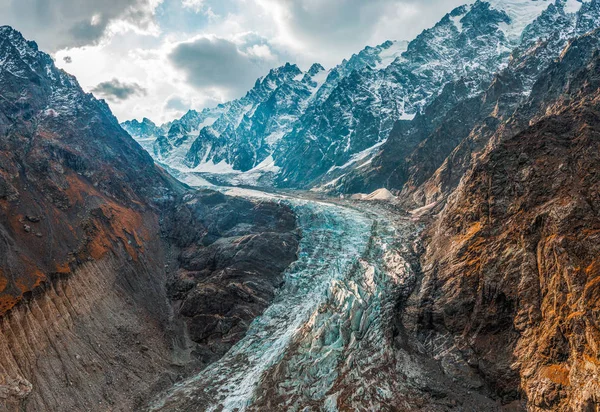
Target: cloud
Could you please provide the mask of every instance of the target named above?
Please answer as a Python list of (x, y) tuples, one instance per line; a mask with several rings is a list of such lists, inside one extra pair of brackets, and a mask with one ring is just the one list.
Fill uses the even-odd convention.
[(173, 96), (166, 101), (165, 106), (165, 110), (169, 110), (177, 112), (185, 112), (190, 109), (190, 103), (182, 98), (178, 96)]
[(272, 20), (272, 26), (276, 29), (272, 40), (284, 46), (291, 47), (300, 55), (313, 57), (326, 64), (331, 65), (368, 45), (379, 44), (387, 40), (411, 40), (422, 30), (434, 24), (447, 12), (459, 5), (470, 2), (466, 0), (329, 0), (325, 1), (313, 0), (254, 0), (255, 5), (261, 7)]
[[(195, 1), (171, 0), (10, 0), (0, 0), (0, 23), (14, 24), (29, 39), (38, 41), (43, 50), (53, 52), (57, 65), (75, 75), (84, 89), (100, 94), (99, 84), (108, 79), (126, 79), (127, 83), (135, 83), (139, 88), (125, 100), (105, 94), (113, 111), (120, 120), (147, 117), (158, 123), (171, 120), (190, 108), (198, 110), (241, 96), (252, 87), (257, 78), (288, 61), (306, 69), (315, 61), (331, 67), (368, 45), (379, 44), (388, 39), (412, 39), (422, 30), (431, 26), (454, 7), (473, 0), (210, 0)], [(70, 46), (56, 50), (56, 44)]]
[(182, 4), (183, 8), (191, 9), (197, 13), (201, 12), (203, 10), (204, 6), (204, 0), (182, 0)]
[(25, 36), (36, 40), (44, 50), (52, 52), (62, 48), (96, 44), (113, 24), (122, 23), (138, 30), (149, 30), (154, 28), (154, 10), (161, 0), (19, 0), (0, 0), (0, 11), (2, 9), (1, 24), (8, 24), (23, 32)]
[(147, 90), (136, 83), (124, 83), (115, 78), (110, 81), (103, 82), (94, 87), (91, 91), (101, 97), (113, 101), (121, 101), (126, 100), (134, 96), (147, 95)]
[(210, 89), (215, 88), (220, 89), (232, 97), (237, 97), (252, 87), (257, 78), (263, 75), (270, 65), (266, 62), (273, 56), (265, 56), (265, 50), (260, 48), (252, 53), (245, 53), (239, 50), (237, 44), (230, 40), (214, 37), (201, 37), (191, 41), (178, 44), (169, 55), (169, 59), (174, 66), (185, 73), (187, 81), (198, 89)]
[(68, 64), (72, 63), (72, 57), (70, 56), (64, 56), (63, 59), (64, 62)]

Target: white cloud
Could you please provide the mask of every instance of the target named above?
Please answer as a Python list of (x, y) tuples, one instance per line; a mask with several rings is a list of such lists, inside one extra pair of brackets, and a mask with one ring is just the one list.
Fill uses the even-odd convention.
[(182, 6), (185, 8), (190, 9), (197, 13), (201, 12), (203, 10), (204, 6), (204, 0), (182, 0)]
[(159, 122), (170, 120), (189, 108), (201, 109), (244, 94), (259, 76), (265, 75), (269, 69), (289, 61), (307, 69), (315, 61), (331, 67), (367, 45), (379, 44), (388, 39), (412, 39), (423, 29), (431, 26), (455, 6), (463, 4), (463, 0), (105, 0), (0, 0), (0, 10), (6, 11), (0, 18), (0, 24), (12, 24), (23, 31), (26, 37), (39, 42), (41, 48), (55, 53), (56, 64), (77, 76), (84, 89), (89, 91), (99, 84), (116, 80), (122, 83), (138, 85), (147, 94), (136, 93), (109, 103), (120, 120), (147, 117)]
[(264, 45), (254, 45), (248, 48), (247, 52), (250, 56), (254, 56), (258, 58), (270, 61), (274, 61), (276, 59), (268, 45), (262, 44)]

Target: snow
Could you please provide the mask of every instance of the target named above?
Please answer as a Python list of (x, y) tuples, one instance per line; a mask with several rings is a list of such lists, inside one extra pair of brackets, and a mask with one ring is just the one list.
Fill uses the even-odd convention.
[(487, 0), (495, 9), (505, 11), (511, 19), (511, 24), (502, 24), (501, 28), (510, 41), (517, 41), (520, 37), (525, 27), (534, 21), (553, 1), (549, 0)]
[(579, 0), (567, 0), (565, 6), (565, 12), (568, 13), (576, 13), (581, 9), (582, 3), (583, 2), (587, 2), (591, 0), (577, 1)]
[(191, 173), (187, 173), (185, 174), (181, 174), (178, 178), (179, 180), (188, 185), (194, 187), (214, 187), (211, 183), (199, 176)]
[(379, 70), (387, 67), (398, 58), (400, 57), (402, 53), (406, 51), (408, 46), (408, 41), (394, 41), (392, 46), (386, 49), (382, 50), (379, 55), (380, 61), (375, 65), (375, 69)]
[(402, 114), (399, 119), (400, 120), (412, 121), (415, 118), (416, 114), (402, 113)]
[(199, 165), (195, 168), (190, 171), (194, 172), (203, 173), (223, 174), (236, 173), (240, 173), (235, 171), (231, 165), (230, 165), (224, 160), (216, 164), (211, 160), (207, 162)]
[(310, 97), (309, 100), (316, 96), (319, 91), (324, 84), (325, 84), (328, 77), (331, 72), (331, 70), (322, 70), (316, 74), (311, 77), (312, 81), (316, 83), (316, 87), (314, 88)]
[(271, 146), (275, 144), (283, 138), (286, 132), (282, 130), (279, 130), (272, 133), (265, 138), (266, 143)]
[(243, 107), (239, 116), (236, 120), (235, 123), (235, 128), (237, 129), (240, 125), (244, 118), (248, 113), (250, 118), (250, 112), (255, 110), (255, 108), (253, 104), (247, 104), (247, 105)]
[(452, 16), (450, 17), (452, 21), (456, 27), (459, 32), (462, 32), (463, 28), (463, 24), (462, 26), (461, 19), (465, 16), (463, 15), (458, 15), (456, 16)]
[(199, 134), (199, 133), (203, 128), (212, 126), (216, 121), (219, 118), (217, 117), (208, 117), (199, 125), (197, 131), (192, 132), (193, 133), (195, 132), (196, 135)]
[(272, 155), (270, 155), (258, 165), (256, 167), (246, 173), (265, 172), (269, 172), (278, 173), (280, 169), (280, 168), (275, 165), (275, 160), (274, 160)]
[(326, 80), (330, 73), (330, 71), (328, 70), (322, 70), (316, 74), (311, 77), (312, 81), (316, 82), (318, 86), (316, 87), (320, 87)]
[(372, 154), (388, 140), (386, 139), (362, 151), (351, 156), (350, 160), (341, 166), (334, 166), (329, 169), (328, 173), (340, 169), (345, 169), (354, 164), (363, 160)]

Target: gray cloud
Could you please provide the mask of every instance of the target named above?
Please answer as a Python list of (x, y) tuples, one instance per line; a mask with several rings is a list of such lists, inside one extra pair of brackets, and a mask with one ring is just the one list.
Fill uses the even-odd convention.
[(165, 104), (165, 109), (172, 110), (180, 112), (182, 112), (186, 111), (190, 109), (190, 104), (180, 97), (176, 96), (172, 96), (174, 97), (169, 98)]
[(115, 78), (110, 81), (100, 83), (91, 90), (92, 92), (100, 97), (113, 101), (123, 101), (135, 96), (146, 95), (148, 91), (136, 83), (124, 83)]
[(224, 39), (216, 38), (201, 38), (192, 42), (179, 44), (169, 56), (171, 62), (186, 74), (188, 82), (199, 89), (216, 87), (227, 92), (232, 96), (236, 96), (246, 91), (253, 85), (257, 78), (264, 74), (268, 67), (267, 63), (239, 51), (235, 43)]
[(64, 58), (63, 56), (63, 61), (68, 64), (72, 63), (72, 57), (70, 56), (65, 56)]
[(0, 24), (8, 24), (21, 31), (25, 36), (38, 42), (43, 50), (52, 52), (61, 48), (93, 44), (100, 40), (110, 22), (117, 20), (124, 20), (141, 28), (147, 28), (153, 21), (152, 8), (149, 0), (0, 0), (0, 9), (3, 13), (0, 17)]
[(329, 65), (341, 57), (358, 51), (369, 43), (390, 40), (411, 40), (422, 30), (433, 25), (445, 14), (457, 6), (468, 3), (475, 0), (329, 0), (325, 1), (303, 0), (269, 0), (286, 8), (286, 23), (293, 35), (304, 43), (311, 50), (318, 50), (317, 53), (332, 57)]

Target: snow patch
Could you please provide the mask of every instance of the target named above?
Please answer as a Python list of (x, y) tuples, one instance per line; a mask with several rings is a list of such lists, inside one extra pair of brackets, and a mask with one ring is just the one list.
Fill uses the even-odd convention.
[(341, 166), (334, 166), (329, 169), (328, 173), (340, 169), (345, 169), (354, 164), (363, 160), (372, 154), (388, 140), (386, 139), (374, 145), (369, 148), (362, 151), (351, 156), (350, 160)]
[(549, 5), (555, 3), (550, 0), (488, 0), (492, 7), (496, 9), (505, 11), (511, 20), (511, 24), (501, 24), (500, 27), (504, 32), (509, 41), (517, 41), (520, 37), (524, 29), (538, 17)]
[(195, 187), (214, 187), (211, 183), (199, 176), (191, 173), (187, 173), (179, 176), (178, 179), (184, 183), (190, 186)]
[(191, 172), (206, 173), (220, 174), (239, 173), (235, 171), (231, 165), (230, 165), (224, 160), (216, 164), (211, 160), (207, 162), (199, 165), (195, 168), (191, 170)]
[(285, 131), (279, 130), (275, 132), (274, 132), (267, 136), (265, 140), (268, 145), (272, 146), (278, 142), (284, 137), (285, 133)]
[(590, 1), (588, 0), (580, 1), (576, 0), (567, 0), (565, 4), (565, 12), (568, 13), (572, 14), (576, 13), (581, 9), (583, 1), (584, 2)]
[(455, 16), (452, 16), (450, 17), (452, 21), (456, 27), (459, 32), (462, 32), (463, 30), (463, 25), (461, 21), (464, 16), (465, 15), (459, 15)]
[(404, 53), (407, 50), (409, 42), (405, 41), (394, 41), (392, 46), (386, 49), (382, 50), (379, 55), (380, 61), (375, 65), (375, 69), (379, 69), (378, 70), (386, 68)]

